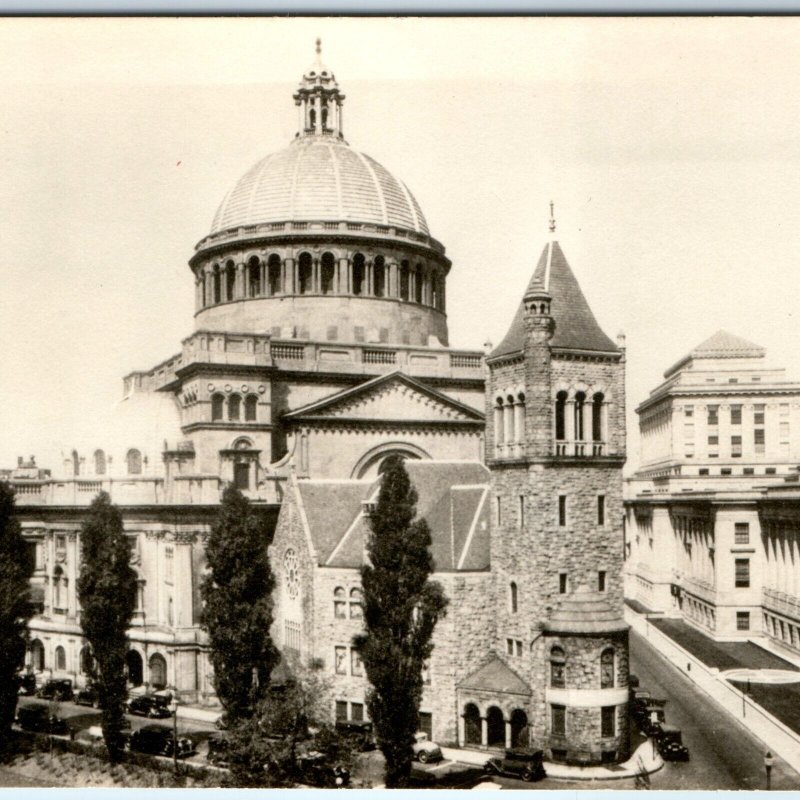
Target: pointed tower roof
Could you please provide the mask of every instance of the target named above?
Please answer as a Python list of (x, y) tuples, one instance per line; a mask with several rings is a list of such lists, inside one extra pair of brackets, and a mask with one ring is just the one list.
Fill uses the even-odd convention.
[[(551, 313), (556, 325), (551, 347), (562, 349), (616, 353), (620, 350), (601, 329), (590, 308), (558, 242), (552, 241), (545, 246), (525, 294), (544, 288), (552, 296)], [(490, 358), (511, 354), (523, 350), (525, 338), (524, 317), (524, 303), (521, 303), (506, 335), (491, 354)]]

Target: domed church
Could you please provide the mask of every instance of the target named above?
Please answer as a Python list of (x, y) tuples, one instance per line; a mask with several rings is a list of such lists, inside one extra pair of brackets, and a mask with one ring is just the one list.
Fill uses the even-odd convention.
[(298, 131), (289, 146), (260, 160), (232, 186), (189, 260), (195, 291), (195, 327), (177, 354), (149, 370), (126, 375), (122, 401), (83, 438), (77, 435), (52, 473), (22, 462), (5, 476), (15, 486), (22, 527), (37, 555), (33, 589), (40, 609), (32, 622), (28, 663), (39, 676), (85, 682), (91, 655), (81, 633), (76, 587), (80, 554), (79, 531), (86, 507), (101, 489), (121, 508), (139, 578), (138, 605), (129, 635), (128, 676), (132, 692), (170, 690), (185, 704), (215, 704), (198, 588), (204, 569), (204, 543), (225, 485), (234, 484), (250, 498), (274, 530), (270, 551), (276, 576), (274, 639), (281, 649), (320, 659), (332, 678), (337, 719), (364, 719), (366, 677), (350, 641), (362, 626), (359, 572), (383, 465), (388, 455), (402, 455), (419, 496), (418, 513), (430, 523), (435, 571), (450, 600), (447, 616), (436, 626), (434, 654), (426, 670), (420, 727), (439, 741), (480, 748), (537, 745), (552, 759), (586, 763), (620, 760), (627, 753), (627, 627), (622, 619), (621, 467), (624, 462), (624, 343), (615, 344), (601, 330), (555, 237), (555, 224), (505, 339), (489, 354), (449, 347), (446, 310), (450, 261), (409, 188), (375, 160), (351, 147), (344, 136), (343, 95), (332, 71), (321, 62), (319, 41), (316, 60), (293, 95)]

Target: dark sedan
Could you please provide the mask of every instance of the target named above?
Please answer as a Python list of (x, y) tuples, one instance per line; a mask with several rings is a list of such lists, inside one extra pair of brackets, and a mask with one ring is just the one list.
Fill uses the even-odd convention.
[(526, 782), (543, 779), (546, 775), (543, 765), (543, 752), (539, 750), (510, 749), (505, 751), (504, 756), (491, 758), (486, 763), (484, 769), (487, 774), (510, 775), (520, 778)]
[[(154, 755), (173, 756), (175, 740), (171, 728), (158, 725), (146, 725), (132, 733), (129, 740), (129, 750)], [(177, 757), (184, 757), (190, 756), (196, 752), (196, 748), (192, 739), (185, 734), (177, 734)]]
[(95, 687), (88, 686), (83, 689), (79, 690), (75, 696), (74, 702), (78, 705), (89, 706), (95, 708), (99, 708), (99, 696)]
[(36, 692), (36, 696), (44, 699), (62, 701), (71, 701), (74, 695), (72, 683), (71, 679), (50, 679)]
[(17, 713), (17, 723), (23, 730), (43, 733), (64, 735), (69, 731), (66, 721), (51, 711), (50, 705), (42, 703), (32, 703), (18, 708)]
[(128, 713), (135, 715), (153, 718), (169, 718), (172, 714), (169, 708), (169, 699), (164, 697), (152, 695), (139, 695), (129, 699), (126, 705)]

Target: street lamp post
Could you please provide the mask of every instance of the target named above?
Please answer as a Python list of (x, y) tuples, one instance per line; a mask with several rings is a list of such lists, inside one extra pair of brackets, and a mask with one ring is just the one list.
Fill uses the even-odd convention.
[(173, 719), (173, 764), (175, 777), (178, 773), (178, 750), (177, 727), (177, 718), (178, 702), (176, 697), (173, 697), (169, 705), (169, 708), (172, 713)]
[(764, 759), (764, 763), (766, 774), (766, 789), (768, 792), (771, 788), (771, 772), (774, 761), (774, 758), (770, 750), (766, 752)]

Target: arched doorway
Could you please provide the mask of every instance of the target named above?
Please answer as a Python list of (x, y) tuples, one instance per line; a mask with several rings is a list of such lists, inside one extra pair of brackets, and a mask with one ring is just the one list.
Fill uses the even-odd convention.
[(128, 680), (134, 687), (141, 686), (143, 682), (143, 663), (141, 655), (136, 650), (129, 650), (126, 656), (126, 664), (128, 676)]
[(505, 724), (502, 711), (497, 707), (493, 707), (488, 708), (487, 717), (487, 745), (490, 747), (505, 747)]
[(511, 732), (511, 746), (515, 748), (519, 747), (522, 748), (527, 747), (529, 743), (528, 730), (528, 720), (527, 715), (522, 709), (515, 709), (512, 713), (510, 718)]
[(470, 703), (465, 706), (463, 717), (464, 719), (464, 740), (465, 745), (481, 745), (481, 723), (479, 709), (475, 704)]
[(30, 647), (31, 655), (31, 665), (33, 670), (39, 672), (43, 671), (45, 668), (45, 655), (43, 643), (39, 639), (34, 639), (31, 643)]
[(159, 654), (154, 654), (149, 661), (150, 686), (154, 689), (159, 690), (166, 688), (167, 684), (167, 666), (165, 658)]

